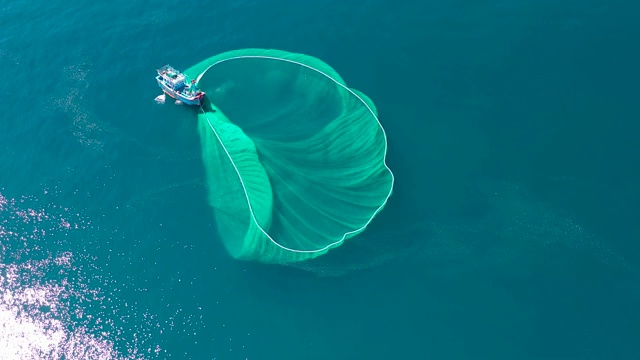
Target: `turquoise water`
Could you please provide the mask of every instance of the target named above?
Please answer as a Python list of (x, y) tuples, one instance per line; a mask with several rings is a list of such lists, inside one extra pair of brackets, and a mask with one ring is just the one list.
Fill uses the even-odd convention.
[[(8, 0), (0, 5), (0, 66), (2, 70), (0, 137), (0, 359), (265, 359), (640, 358), (640, 250), (640, 170), (637, 49), (639, 4), (631, 1), (419, 1), (266, 1), (142, 2), (117, 0), (103, 4)], [(269, 266), (231, 260), (216, 235), (212, 212), (207, 205), (200, 146), (193, 110), (170, 103), (156, 105), (155, 68), (167, 63), (183, 69), (219, 52), (246, 47), (276, 48), (316, 56), (333, 66), (348, 83), (373, 98), (389, 138), (389, 164), (396, 176), (396, 191), (387, 207), (361, 238), (298, 268)]]

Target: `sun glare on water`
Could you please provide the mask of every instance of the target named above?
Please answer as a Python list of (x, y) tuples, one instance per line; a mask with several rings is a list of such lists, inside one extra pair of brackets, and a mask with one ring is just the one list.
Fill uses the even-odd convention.
[[(27, 359), (83, 359), (140, 359), (158, 356), (159, 347), (146, 348), (143, 352), (136, 344), (129, 345), (125, 355), (116, 350), (115, 342), (120, 332), (107, 312), (109, 304), (99, 286), (106, 283), (90, 266), (90, 258), (84, 254), (75, 255), (69, 251), (44, 250), (45, 245), (48, 249), (63, 248), (70, 232), (83, 230), (91, 223), (81, 220), (77, 214), (72, 214), (66, 209), (52, 204), (47, 209), (31, 208), (31, 203), (39, 203), (36, 198), (8, 199), (0, 193), (0, 360)], [(94, 275), (87, 275), (90, 270)]]

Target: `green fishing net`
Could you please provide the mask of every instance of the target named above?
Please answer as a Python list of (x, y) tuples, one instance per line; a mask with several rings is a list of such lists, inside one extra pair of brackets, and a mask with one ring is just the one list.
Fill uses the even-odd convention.
[(208, 187), (208, 200), (213, 209), (219, 234), (230, 255), (238, 259), (283, 264), (301, 261), (319, 256), (362, 232), (383, 208), (392, 192), (394, 177), (386, 164), (387, 140), (372, 101), (362, 93), (348, 87), (336, 71), (325, 63), (313, 57), (276, 50), (246, 49), (219, 54), (184, 71), (207, 94), (197, 118)]

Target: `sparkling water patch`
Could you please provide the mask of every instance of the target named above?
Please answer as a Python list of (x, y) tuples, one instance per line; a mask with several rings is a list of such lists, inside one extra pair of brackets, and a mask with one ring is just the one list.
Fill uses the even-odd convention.
[(127, 318), (140, 311), (149, 319), (154, 317), (122, 301), (108, 290), (116, 287), (117, 283), (93, 264), (95, 259), (85, 250), (72, 243), (79, 238), (72, 232), (92, 229), (92, 223), (67, 208), (50, 203), (39, 207), (40, 199), (31, 197), (10, 199), (0, 194), (0, 360), (11, 359), (111, 359), (144, 359), (157, 357), (161, 350), (157, 345), (149, 345), (149, 328), (158, 327), (149, 321), (135, 326), (128, 324)]

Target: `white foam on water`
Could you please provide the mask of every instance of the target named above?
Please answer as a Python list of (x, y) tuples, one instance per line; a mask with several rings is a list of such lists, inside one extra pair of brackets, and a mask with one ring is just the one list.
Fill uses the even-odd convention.
[(154, 99), (157, 104), (164, 104), (166, 100), (166, 96), (163, 92), (163, 94), (159, 95)]

